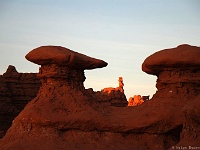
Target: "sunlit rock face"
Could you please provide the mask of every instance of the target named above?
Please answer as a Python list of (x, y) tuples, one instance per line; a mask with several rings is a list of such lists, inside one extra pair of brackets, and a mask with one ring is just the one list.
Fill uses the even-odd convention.
[(87, 89), (87, 91), (90, 95), (96, 99), (102, 104), (104, 104), (108, 106), (125, 107), (126, 107), (128, 103), (126, 97), (125, 93), (124, 95), (124, 91), (123, 86), (124, 88), (123, 78), (121, 77), (119, 77), (118, 82), (119, 82), (119, 86), (115, 88), (111, 87), (109, 87), (105, 88), (100, 91), (93, 91), (93, 89)]
[(200, 47), (192, 46), (188, 45), (184, 44), (186, 45), (181, 45), (175, 48), (162, 50), (155, 53), (148, 57), (144, 62), (142, 66), (142, 70), (147, 73), (150, 74), (156, 75), (158, 77), (156, 87), (157, 87), (157, 91), (153, 98), (168, 98), (186, 100), (191, 100), (197, 96), (200, 92)]
[(142, 95), (134, 95), (134, 97), (130, 97), (128, 102), (128, 106), (137, 106), (142, 104), (143, 102), (144, 104), (144, 101), (141, 96)]

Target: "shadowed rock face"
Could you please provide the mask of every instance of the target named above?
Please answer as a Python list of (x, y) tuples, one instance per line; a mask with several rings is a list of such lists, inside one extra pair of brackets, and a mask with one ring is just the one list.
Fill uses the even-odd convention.
[(183, 130), (181, 134), (181, 138), (177, 146), (187, 146), (185, 147), (191, 146), (190, 150), (191, 148), (195, 149), (195, 147), (199, 147), (200, 145), (199, 140), (200, 142), (200, 95), (199, 95), (194, 99), (193, 103), (189, 103), (183, 110), (184, 116), (185, 121), (183, 125)]
[(4, 99), (5, 97), (5, 99), (9, 97), (13, 104), (18, 110), (22, 110), (29, 101), (35, 97), (40, 87), (41, 83), (37, 77), (36, 78), (36, 73), (19, 73), (16, 69), (15, 67), (10, 65), (11, 66), (8, 66), (7, 70), (0, 78), (3, 81), (0, 83), (4, 83), (5, 87), (5, 92), (2, 91), (1, 94), (3, 94), (7, 93), (4, 98), (3, 96), (0, 98)]
[(4, 138), (0, 140), (0, 145), (2, 150), (9, 149), (58, 149), (116, 149), (167, 149), (176, 144), (180, 141), (180, 133), (182, 130), (184, 119), (182, 110), (185, 103), (174, 103), (174, 99), (168, 97), (163, 99), (154, 97), (154, 99), (146, 102), (142, 105), (131, 107), (116, 107), (101, 105), (98, 100), (94, 99), (85, 89), (82, 82), (85, 80), (83, 69), (68, 65), (60, 65), (60, 61), (55, 61), (49, 64), (45, 63), (41, 66), (38, 76), (42, 81), (42, 85), (37, 95), (24, 109), (15, 119), (11, 127)]
[(12, 120), (16, 117), (29, 101), (33, 99), (36, 95), (40, 87), (41, 83), (36, 77), (36, 73), (18, 73), (14, 66), (10, 65), (7, 70), (4, 74), (0, 76), (0, 132), (1, 130), (0, 138), (3, 137), (7, 129), (11, 126), (12, 122)]

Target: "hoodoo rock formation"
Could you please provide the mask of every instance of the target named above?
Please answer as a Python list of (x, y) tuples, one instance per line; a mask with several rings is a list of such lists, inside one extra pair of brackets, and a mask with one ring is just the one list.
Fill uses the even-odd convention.
[[(41, 81), (37, 78), (36, 73), (18, 73), (15, 67), (10, 65), (7, 70), (4, 74), (0, 76), (0, 129), (0, 138), (2, 138), (12, 123), (12, 121), (22, 110), (27, 104), (30, 101), (34, 98), (35, 98), (38, 92), (41, 85)], [(94, 92), (92, 88), (86, 90), (89, 94), (101, 103), (105, 105), (112, 106), (123, 107), (127, 106), (127, 102), (126, 97), (123, 91), (117, 90), (113, 91), (109, 94), (105, 92), (99, 91), (95, 91)]]
[(182, 103), (180, 104), (184, 104), (184, 102), (191, 101), (200, 93), (200, 59), (200, 47), (192, 46), (188, 45), (184, 44), (186, 45), (181, 45), (175, 48), (162, 50), (148, 57), (144, 62), (142, 66), (142, 70), (147, 73), (150, 74), (156, 75), (158, 77), (156, 86), (158, 90), (154, 96), (154, 97), (159, 98), (165, 98), (176, 99), (176, 101), (181, 98)]
[[(28, 53), (26, 57), (28, 60), (41, 65), (38, 75), (42, 82), (40, 89), (36, 97), (26, 105), (24, 109), (14, 120), (11, 127), (0, 141), (1, 150), (24, 149), (34, 150), (37, 149), (47, 149), (51, 150), (64, 149), (118, 149), (122, 150), (133, 149), (141, 150), (148, 149), (168, 149), (188, 139), (193, 140), (193, 144), (197, 144), (199, 137), (199, 120), (195, 121), (195, 116), (199, 114), (199, 109), (192, 105), (193, 109), (183, 107), (192, 102), (199, 104), (195, 99), (195, 95), (199, 94), (199, 84), (200, 80), (198, 79), (200, 62), (193, 65), (184, 62), (187, 61), (171, 63), (169, 68), (168, 63), (163, 63), (165, 66), (153, 64), (149, 61), (157, 54), (161, 55), (162, 53), (171, 58), (170, 55), (166, 55), (165, 51), (172, 51), (169, 53), (174, 55), (173, 51), (179, 52), (181, 57), (185, 56), (179, 49), (190, 49), (188, 55), (199, 55), (199, 48), (187, 45), (183, 45), (170, 50), (164, 50), (152, 55), (143, 62), (143, 70), (158, 76), (157, 86), (158, 90), (151, 100), (134, 107), (116, 107), (103, 105), (84, 89), (83, 83), (85, 79), (84, 70), (104, 67), (108, 64), (101, 60), (93, 58), (87, 56), (70, 50), (63, 47), (55, 46), (45, 46), (37, 48)], [(177, 80), (173, 81), (172, 76), (175, 71), (181, 72), (179, 76), (184, 78), (180, 80), (184, 91), (178, 86)], [(163, 82), (165, 71), (174, 72)], [(176, 88), (180, 88), (176, 96), (171, 94)], [(194, 138), (189, 135), (190, 129), (194, 129)], [(162, 97), (161, 93), (168, 91), (167, 95)], [(187, 78), (187, 74), (192, 75), (192, 79)], [(181, 95), (187, 88), (185, 96)], [(165, 87), (160, 89), (160, 83)], [(189, 124), (193, 121), (193, 125)], [(183, 62), (186, 64), (180, 65)]]
[[(199, 99), (195, 100), (200, 93), (200, 47), (192, 46), (185, 44), (177, 47), (176, 48), (161, 50), (150, 56), (145, 60), (142, 66), (142, 70), (147, 73), (155, 75), (158, 77), (156, 87), (157, 87), (157, 91), (154, 95), (152, 99), (154, 102), (158, 103), (162, 102), (166, 104), (166, 108), (174, 106), (178, 108), (175, 111), (171, 112), (171, 117), (172, 115), (176, 118), (174, 121), (174, 125), (176, 124), (177, 128), (177, 132), (181, 130), (183, 125), (183, 133), (181, 133), (180, 141), (188, 141), (184, 144), (182, 142), (178, 145), (187, 145), (186, 146), (194, 144), (193, 146), (200, 146), (199, 142), (200, 135), (199, 130), (200, 126), (199, 121), (193, 121), (196, 120), (193, 116), (198, 116), (198, 112), (190, 111), (195, 107), (195, 111), (200, 109), (194, 106), (195, 104), (199, 105)], [(194, 137), (189, 140), (182, 140), (189, 137)], [(190, 125), (190, 122), (195, 122), (195, 123)], [(195, 127), (195, 131), (193, 133), (192, 131)], [(163, 112), (159, 109), (158, 107), (158, 111)], [(187, 107), (187, 111), (184, 112)], [(185, 135), (188, 137), (186, 138)]]

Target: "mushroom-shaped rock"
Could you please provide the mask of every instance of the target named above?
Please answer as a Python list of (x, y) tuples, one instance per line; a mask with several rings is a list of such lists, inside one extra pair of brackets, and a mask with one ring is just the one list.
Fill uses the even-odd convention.
[(192, 46), (184, 44), (179, 46), (175, 48), (167, 49), (159, 51), (150, 56), (146, 58), (142, 65), (142, 70), (147, 73), (150, 74), (156, 75), (158, 77), (156, 86), (158, 90), (157, 91), (155, 95), (154, 93), (154, 99), (155, 97), (159, 98), (163, 98), (165, 97), (177, 99), (178, 98), (182, 100), (180, 101), (187, 100), (192, 100), (195, 96), (199, 94), (200, 88), (200, 53), (200, 47), (194, 46)]
[(57, 64), (61, 66), (67, 66), (71, 68), (82, 70), (89, 69), (101, 68), (107, 66), (107, 64), (105, 61), (98, 59), (93, 58), (77, 52), (71, 50), (64, 47), (58, 46), (41, 46), (31, 51), (25, 56), (27, 60), (28, 60), (39, 65), (53, 64)]
[(163, 70), (167, 68), (171, 68), (188, 67), (196, 67), (200, 68), (200, 47), (187, 45), (186, 43), (175, 48), (167, 49), (162, 50), (155, 53), (146, 58), (142, 65), (142, 70), (147, 73), (150, 74), (156, 75)]
[(68, 84), (69, 89), (77, 89), (83, 91), (85, 90), (83, 83), (85, 81), (84, 70), (86, 69), (90, 69), (101, 68), (107, 66), (107, 64), (105, 61), (87, 56), (60, 46), (41, 46), (31, 51), (25, 56), (27, 60), (28, 60), (34, 63), (41, 65), (39, 72), (37, 76), (40, 78), (43, 83), (47, 83), (49, 85), (59, 85)]

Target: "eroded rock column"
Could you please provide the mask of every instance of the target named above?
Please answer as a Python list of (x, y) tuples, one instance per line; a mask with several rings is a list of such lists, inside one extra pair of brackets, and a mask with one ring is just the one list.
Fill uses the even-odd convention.
[(179, 46), (175, 48), (167, 49), (159, 51), (146, 58), (142, 66), (142, 70), (147, 73), (149, 74), (156, 75), (157, 77), (157, 82), (156, 86), (158, 90), (157, 91), (153, 98), (170, 98), (178, 100), (191, 100), (195, 98), (200, 92), (200, 47), (192, 46), (184, 44)]
[(68, 86), (69, 88), (69, 90), (75, 89), (77, 90), (84, 91), (85, 89), (83, 83), (85, 80), (86, 79), (84, 75), (84, 71), (82, 70), (76, 70), (72, 68), (65, 66), (60, 66), (56, 64), (49, 64), (47, 65), (42, 65), (39, 70), (39, 72), (37, 76), (41, 79), (42, 83), (42, 86), (53, 85), (60, 87), (58, 86)]
[(156, 93), (155, 96), (160, 97), (167, 97), (185, 99), (192, 99), (197, 96), (200, 92), (200, 70), (191, 68), (170, 68), (165, 70), (164, 70), (159, 73), (156, 86), (159, 92)]

